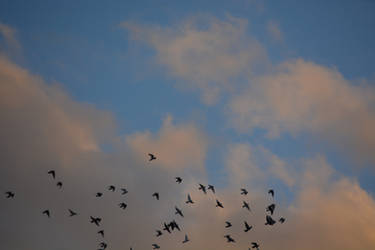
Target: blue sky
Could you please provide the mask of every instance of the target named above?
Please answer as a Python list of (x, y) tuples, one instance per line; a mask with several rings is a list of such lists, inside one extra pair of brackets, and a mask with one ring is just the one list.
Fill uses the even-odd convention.
[[(361, 188), (373, 198), (375, 191), (374, 159), (370, 152), (375, 150), (372, 138), (375, 129), (366, 130), (358, 124), (366, 121), (373, 122), (375, 115), (374, 107), (375, 23), (375, 2), (370, 0), (352, 1), (272, 1), (249, 0), (221, 1), (116, 1), (52, 1), (14, 1), (0, 1), (0, 22), (16, 31), (15, 36), (20, 46), (8, 45), (5, 35), (1, 37), (2, 54), (15, 64), (42, 78), (49, 85), (57, 82), (76, 103), (92, 103), (96, 109), (110, 111), (116, 121), (116, 136), (126, 138), (147, 131), (154, 135), (160, 134), (169, 116), (173, 117), (172, 130), (181, 127), (190, 131), (200, 130), (208, 139), (204, 165), (208, 181), (223, 187), (230, 185), (228, 166), (228, 149), (241, 144), (249, 146), (255, 155), (267, 150), (284, 161), (294, 171), (299, 172), (298, 165), (304, 160), (320, 156), (341, 175), (352, 180), (358, 180)], [(257, 41), (265, 55), (244, 62), (262, 61), (262, 70), (248, 77), (245, 64), (236, 76), (229, 73), (228, 81), (219, 84), (221, 94), (211, 103), (207, 103), (202, 96), (213, 86), (217, 88), (214, 75), (195, 76), (191, 73), (181, 72), (165, 52), (163, 41), (172, 47), (178, 38), (183, 38), (178, 28), (202, 16), (202, 20), (185, 29), (192, 31), (207, 31), (206, 25), (217, 24), (221, 28), (227, 24), (233, 25), (232, 29), (241, 33), (239, 47), (250, 41)], [(261, 125), (248, 116), (244, 122), (239, 121), (243, 106), (236, 110), (232, 104), (245, 98), (259, 100), (250, 93), (268, 91), (260, 87), (254, 87), (251, 82), (266, 82), (265, 77), (272, 77), (280, 71), (286, 74), (303, 71), (304, 67), (323, 75), (328, 71), (328, 80), (334, 82), (330, 93), (340, 101), (333, 98), (322, 104), (320, 97), (324, 92), (320, 93), (316, 102), (312, 101), (312, 110), (319, 106), (318, 115), (308, 113), (296, 118), (293, 114), (283, 120), (277, 108), (265, 111), (266, 115), (276, 113), (275, 117), (259, 116), (267, 125)], [(286, 202), (290, 205), (298, 194), (298, 186), (289, 186), (276, 178), (265, 181), (267, 185), (272, 185), (283, 190)], [(341, 110), (346, 104), (345, 98), (361, 107), (355, 113), (343, 111), (336, 120), (330, 120), (324, 110)], [(276, 122), (281, 132), (279, 136), (270, 138), (266, 133), (272, 131), (268, 124)], [(291, 62), (292, 68), (280, 70), (279, 65)], [(247, 23), (243, 31), (233, 18)], [(263, 159), (256, 159), (261, 167), (271, 163)], [(139, 141), (129, 139), (131, 147), (137, 147)], [(203, 62), (193, 60), (185, 65), (192, 66)], [(229, 57), (236, 42), (230, 41)], [(151, 145), (164, 145), (164, 142), (153, 142), (151, 138)], [(293, 63), (296, 58), (304, 61), (300, 65)], [(304, 119), (310, 119), (318, 125), (311, 125)], [(137, 33), (144, 37), (139, 39), (132, 36)], [(306, 89), (313, 83), (306, 80)], [(250, 114), (260, 114), (263, 108)], [(219, 37), (227, 38), (219, 31)], [(336, 86), (340, 94), (334, 94)], [(131, 26), (124, 27), (124, 21)], [(358, 117), (357, 122), (351, 120)]]

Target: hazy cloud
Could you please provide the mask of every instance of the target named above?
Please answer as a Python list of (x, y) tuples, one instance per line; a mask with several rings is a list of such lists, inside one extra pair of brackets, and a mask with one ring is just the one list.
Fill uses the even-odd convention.
[(271, 38), (275, 40), (275, 41), (282, 42), (284, 40), (284, 36), (280, 28), (279, 23), (275, 22), (277, 21), (270, 20), (267, 24), (267, 31)]

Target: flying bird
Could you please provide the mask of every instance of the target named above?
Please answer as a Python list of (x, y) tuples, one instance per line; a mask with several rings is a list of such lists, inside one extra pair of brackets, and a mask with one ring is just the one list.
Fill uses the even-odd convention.
[(150, 158), (149, 161), (156, 160), (156, 157), (152, 154), (150, 153), (148, 154)]
[(216, 207), (219, 207), (224, 208), (222, 203), (216, 199)]
[(175, 177), (177, 183), (181, 184), (182, 182), (182, 178), (180, 177)]
[(244, 220), (245, 228), (244, 232), (247, 232), (252, 229), (252, 226), (249, 226), (247, 222), (245, 221)]
[(254, 242), (250, 243), (252, 244), (252, 248), (256, 248), (256, 250), (259, 250), (259, 246), (260, 247), (258, 243)]
[(159, 193), (155, 192), (152, 196), (156, 198), (158, 201), (159, 199)]
[(266, 209), (267, 212), (271, 212), (270, 213), (272, 216), (275, 209), (275, 206), (277, 205), (274, 204), (269, 205)]
[(183, 242), (181, 243), (187, 243), (189, 240), (188, 236), (185, 234), (185, 238)]
[(275, 190), (271, 189), (268, 191), (268, 195), (269, 193), (273, 198), (274, 196), (274, 191)]
[(168, 231), (166, 232), (171, 233), (169, 226), (170, 225), (167, 225), (164, 221), (164, 228), (161, 230)]
[(243, 204), (242, 208), (246, 208), (247, 210), (251, 211), (249, 204), (250, 203), (248, 203), (244, 201), (243, 200)]
[(106, 249), (107, 248), (107, 244), (105, 242), (102, 242), (98, 245), (101, 247), (103, 248), (101, 249)]
[(121, 188), (122, 194), (123, 195), (128, 193), (127, 189), (123, 188)]
[(54, 180), (55, 178), (55, 171), (53, 170), (51, 170), (46, 173), (50, 174), (53, 178)]
[(50, 217), (50, 213), (49, 210), (45, 210), (41, 213), (47, 215), (49, 217)]
[(160, 246), (157, 244), (152, 244), (153, 249), (160, 249)]
[(175, 214), (178, 214), (182, 217), (184, 217), (182, 211), (176, 206), (175, 205), (175, 210), (176, 210)]
[(285, 222), (285, 218), (281, 217), (279, 220), (280, 223), (284, 223)]
[(200, 184), (199, 183), (199, 188), (198, 189), (203, 191), (204, 194), (206, 194), (206, 187), (204, 185)]
[(194, 203), (191, 198), (190, 195), (190, 194), (187, 195), (187, 199), (186, 203), (188, 204), (189, 203), (193, 204)]
[(271, 225), (271, 226), (275, 224), (277, 222), (273, 220), (271, 216), (267, 215), (266, 217), (266, 221), (265, 225)]
[(63, 184), (62, 183), (61, 181), (57, 182), (56, 186), (57, 185), (61, 190)]
[(159, 230), (156, 230), (156, 234), (157, 232), (156, 237), (158, 237), (162, 235), (162, 232)]
[(95, 225), (100, 226), (99, 223), (100, 225), (101, 219), (102, 218), (97, 217), (97, 218), (90, 216), (91, 221), (90, 222), (90, 223), (94, 223)]
[(104, 230), (101, 230), (96, 233), (100, 234), (104, 239)]
[(230, 243), (231, 242), (235, 243), (235, 241), (230, 235), (226, 235), (223, 237), (227, 238), (227, 242)]
[(109, 190), (113, 192), (115, 191), (115, 186), (111, 185), (108, 187), (108, 191)]
[(77, 214), (77, 213), (70, 209), (68, 209), (70, 214), (69, 216), (72, 217), (72, 216), (76, 216)]
[(215, 189), (213, 185), (208, 185), (208, 190), (211, 190), (215, 195)]
[(171, 223), (170, 221), (169, 227), (170, 225), (172, 232), (175, 228), (179, 231), (180, 231), (180, 227), (179, 226), (174, 219)]
[(228, 221), (225, 222), (226, 224), (225, 228), (228, 228), (232, 226), (232, 224)]
[(123, 209), (126, 209), (127, 206), (128, 205), (123, 202), (119, 204), (119, 207)]
[(241, 195), (247, 195), (248, 193), (248, 191), (246, 189), (242, 188), (241, 189)]
[(13, 192), (9, 191), (7, 191), (6, 193), (5, 191), (6, 197), (7, 198), (14, 198), (15, 194)]

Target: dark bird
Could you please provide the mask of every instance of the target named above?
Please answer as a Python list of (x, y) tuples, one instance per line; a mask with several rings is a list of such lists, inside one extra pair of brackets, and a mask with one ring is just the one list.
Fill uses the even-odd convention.
[(258, 243), (254, 242), (250, 243), (252, 244), (252, 248), (256, 248), (256, 250), (259, 250), (259, 246), (260, 247)]
[(119, 204), (119, 207), (123, 209), (126, 209), (127, 206), (128, 205), (123, 202)]
[(100, 234), (104, 239), (104, 230), (101, 230), (96, 233)]
[(182, 182), (182, 178), (180, 177), (175, 177), (177, 183), (181, 184)]
[(222, 203), (216, 199), (216, 207), (219, 207), (224, 208)]
[(47, 215), (49, 217), (50, 217), (50, 213), (49, 210), (45, 210), (41, 213)]
[(208, 185), (208, 190), (211, 190), (215, 195), (215, 189), (213, 185)]
[(169, 226), (170, 228), (170, 226), (165, 223), (164, 224), (164, 228), (161, 230), (168, 231), (166, 232), (171, 233)]
[(50, 170), (49, 172), (48, 170), (48, 174), (50, 174), (53, 178), (54, 180), (55, 178), (55, 171), (54, 170)]
[(228, 228), (232, 226), (232, 224), (230, 222), (226, 221), (225, 224), (226, 222), (226, 226), (224, 227)]
[(252, 226), (249, 226), (247, 222), (245, 220), (244, 222), (245, 228), (244, 232), (247, 232), (252, 229)]
[(244, 201), (243, 200), (243, 204), (242, 208), (246, 208), (247, 210), (251, 211), (249, 204), (250, 203), (248, 203)]
[(248, 191), (246, 189), (242, 188), (241, 189), (241, 195), (247, 195), (248, 193)]
[(95, 225), (100, 226), (99, 223), (100, 225), (101, 220), (102, 219), (98, 217), (96, 218), (95, 218), (91, 216), (90, 217), (91, 220), (90, 223), (94, 223)]
[(185, 238), (183, 242), (181, 243), (187, 243), (189, 240), (188, 236), (185, 234)]
[(97, 192), (96, 195), (96, 197), (101, 197), (103, 194), (101, 192)]
[(204, 194), (206, 194), (206, 187), (204, 185), (200, 184), (199, 183), (199, 188), (198, 189), (203, 191)]
[(123, 188), (121, 188), (122, 194), (123, 195), (128, 193), (127, 189)]
[(223, 237), (227, 238), (227, 242), (230, 243), (231, 242), (235, 243), (235, 240), (233, 238), (232, 239), (230, 235), (226, 235)]
[(63, 182), (57, 182), (56, 186), (57, 185), (61, 190), (63, 184), (61, 183)]
[(266, 209), (267, 212), (271, 212), (270, 213), (272, 216), (275, 209), (275, 206), (277, 205), (274, 204), (269, 205)]
[(159, 193), (155, 192), (152, 196), (156, 198), (158, 201), (159, 199)]
[(285, 222), (285, 218), (281, 217), (279, 220), (280, 223), (284, 223)]
[(15, 194), (13, 192), (9, 191), (7, 191), (6, 193), (5, 191), (6, 197), (7, 198), (14, 198)]
[(156, 160), (156, 157), (152, 154), (150, 153), (148, 154), (150, 158), (149, 161)]
[(115, 191), (115, 186), (111, 185), (108, 187), (108, 191), (109, 190), (113, 192)]
[(156, 234), (157, 232), (156, 237), (158, 237), (162, 235), (162, 232), (159, 230), (156, 230)]
[(170, 226), (172, 231), (176, 228), (179, 232), (180, 231), (180, 227), (179, 226), (174, 219), (169, 225)]
[(107, 244), (105, 242), (101, 242), (99, 245), (102, 249), (106, 249), (107, 248)]
[(188, 204), (189, 203), (193, 204), (194, 203), (191, 198), (190, 195), (190, 194), (187, 195), (187, 199), (186, 203)]
[(266, 221), (265, 225), (271, 225), (271, 226), (275, 224), (276, 223), (272, 218), (271, 216), (267, 215), (266, 217)]
[(175, 214), (178, 214), (182, 217), (184, 217), (182, 211), (176, 206), (175, 205), (175, 210), (176, 210)]
[(269, 193), (273, 198), (274, 196), (274, 191), (275, 190), (271, 189), (268, 191), (268, 195)]
[(156, 244), (152, 244), (153, 249), (160, 249), (160, 246)]
[(77, 213), (70, 209), (68, 209), (70, 214), (70, 217), (78, 215), (77, 214)]

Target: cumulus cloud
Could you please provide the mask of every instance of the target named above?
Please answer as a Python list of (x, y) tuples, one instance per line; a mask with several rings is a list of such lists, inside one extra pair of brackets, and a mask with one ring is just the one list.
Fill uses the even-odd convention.
[(169, 74), (185, 81), (185, 86), (189, 88), (199, 88), (202, 92), (204, 101), (209, 104), (214, 103), (222, 90), (230, 90), (232, 87), (232, 81), (247, 75), (251, 75), (262, 63), (265, 59), (265, 53), (263, 47), (253, 38), (247, 35), (247, 20), (228, 16), (225, 20), (220, 20), (216, 18), (207, 16), (197, 16), (184, 21), (176, 26), (168, 27), (151, 27), (129, 22), (121, 23), (128, 30), (134, 39), (145, 42), (155, 50), (158, 63), (166, 67)]
[(353, 85), (347, 80), (334, 68), (329, 68), (299, 59), (283, 63), (272, 73), (259, 78), (249, 86), (248, 90), (233, 98), (230, 104), (231, 120), (236, 128), (243, 132), (248, 132), (255, 128), (264, 128), (270, 137), (277, 137), (284, 131), (295, 135), (306, 132), (334, 142), (340, 148), (350, 152), (359, 159), (366, 161), (374, 162), (375, 134), (375, 113), (374, 109), (375, 91), (369, 87)]

